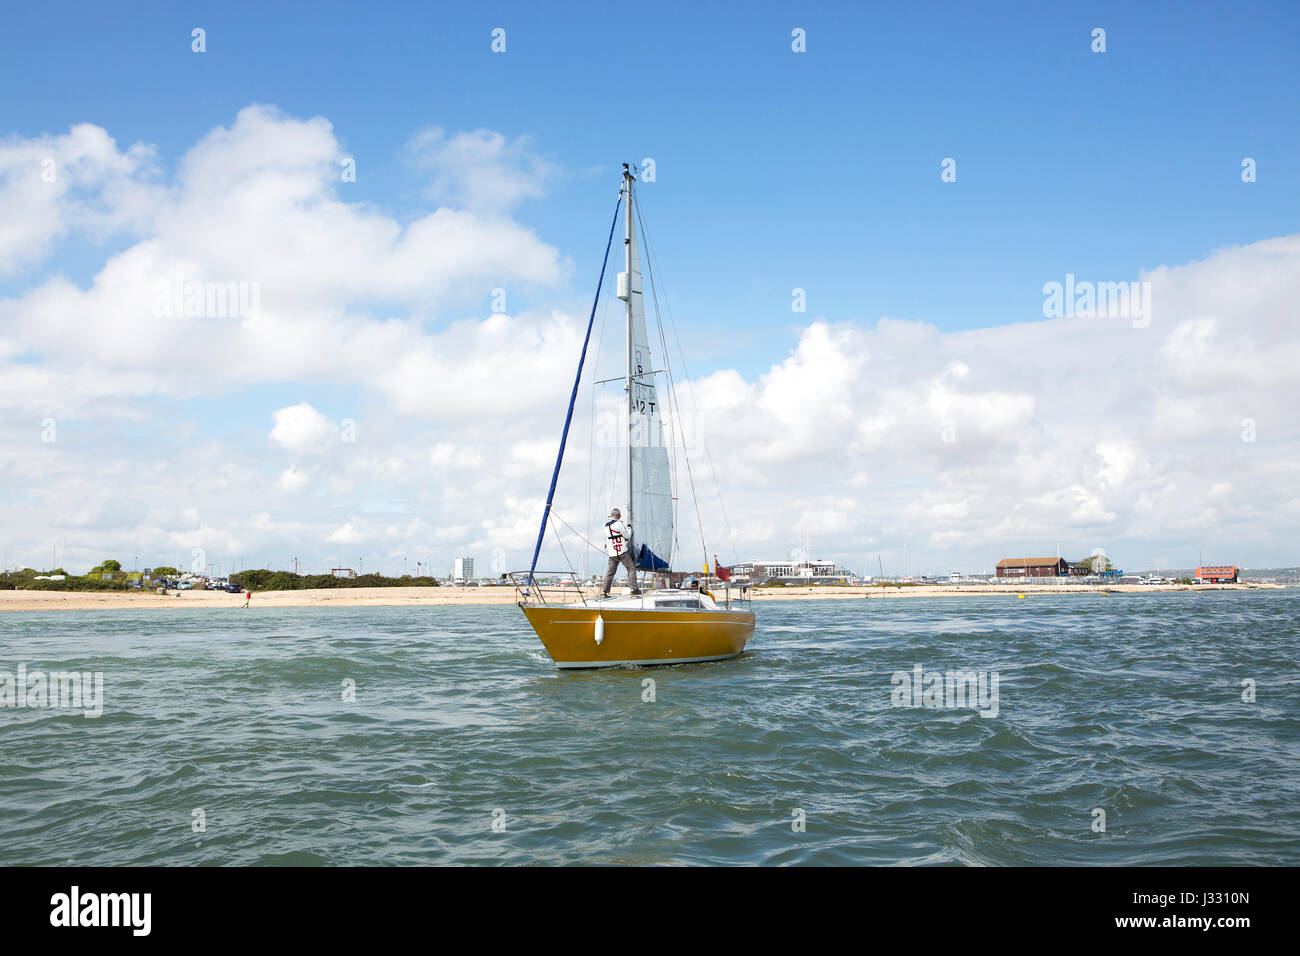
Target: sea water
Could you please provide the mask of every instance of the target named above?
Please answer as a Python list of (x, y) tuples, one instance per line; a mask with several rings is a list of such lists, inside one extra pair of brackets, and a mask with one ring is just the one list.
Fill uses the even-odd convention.
[[(762, 602), (749, 651), (729, 661), (660, 668), (559, 672), (514, 606), (70, 611), (0, 614), (0, 728), (0, 865), (581, 863), (588, 864), (1294, 864), (1300, 861), (1300, 590), (1243, 592)], [(59, 672), (102, 676), (100, 710), (32, 692), (31, 676)], [(21, 700), (15, 687), (20, 664), (28, 685)]]

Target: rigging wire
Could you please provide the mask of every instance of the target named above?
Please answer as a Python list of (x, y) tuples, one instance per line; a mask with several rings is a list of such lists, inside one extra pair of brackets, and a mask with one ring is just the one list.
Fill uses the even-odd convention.
[[(708, 441), (702, 430), (699, 432), (714, 483), (723, 521), (733, 551), (733, 561), (739, 561), (739, 554), (730, 523), (725, 510), (725, 505)], [(638, 199), (633, 208), (640, 224), (647, 253), (647, 268), (651, 277), (652, 294), (654, 298), (657, 320), (659, 319), (657, 298), (652, 267), (658, 263), (658, 259), (652, 248), (641, 213), (641, 205)], [(682, 369), (695, 411), (699, 415), (699, 408), (686, 364), (684, 352), (681, 346), (669, 299), (665, 296), (665, 305), (673, 335), (681, 360)], [(660, 334), (663, 339), (663, 326), (660, 320)], [(665, 359), (667, 363), (667, 347), (665, 342)], [(697, 519), (699, 513), (697, 499), (696, 503)], [(675, 389), (672, 397), (676, 405)], [(673, 380), (670, 371), (670, 386)], [(688, 470), (689, 475), (689, 458), (687, 454)]]
[[(669, 395), (674, 407), (680, 433), (683, 418), (676, 395), (675, 380), (672, 371), (672, 363), (663, 329), (662, 313), (659, 307), (652, 254), (648, 236), (639, 207), (639, 198), (633, 207), (639, 225), (647, 254), (646, 263), (647, 272), (650, 282), (657, 327), (665, 362), (665, 373), (668, 377)], [(704, 527), (699, 507), (699, 499), (695, 489), (689, 455), (685, 449), (685, 438), (683, 434), (682, 438), (683, 452), (683, 460), (685, 464), (704, 557), (704, 562), (708, 562), (708, 550), (704, 535)], [(677, 531), (675, 526), (675, 541)]]
[[(657, 260), (653, 253), (641, 213), (639, 198), (634, 197), (632, 209), (640, 227), (643, 243), (646, 248), (646, 268), (650, 283), (657, 324), (665, 362), (665, 369), (669, 382), (669, 394), (675, 410), (678, 423), (679, 433), (683, 419), (676, 394), (675, 379), (672, 373), (672, 363), (665, 337), (661, 312), (659, 306), (653, 261)], [(683, 434), (683, 461), (685, 462), (705, 563), (709, 562), (709, 554), (704, 535), (704, 526), (699, 506), (699, 500), (695, 489), (689, 453), (685, 450), (685, 440)], [(684, 354), (681, 362), (685, 371)], [(679, 353), (681, 348), (678, 341)], [(670, 322), (671, 313), (669, 305)], [(675, 325), (674, 334), (676, 339)]]
[[(641, 458), (641, 476), (645, 479), (644, 484), (649, 488), (649, 465), (657, 456), (651, 457), (650, 447), (664, 448), (663, 406), (655, 380), (654, 358), (645, 324), (644, 297), (642, 293), (642, 332), (647, 333), (646, 346), (648, 367), (638, 372), (636, 379), (638, 385), (653, 391), (659, 408), (659, 417), (657, 423), (652, 422), (653, 406), (649, 414), (641, 413), (642, 422), (646, 427), (644, 437), (647, 449)], [(672, 529), (672, 539), (668, 542), (669, 554), (666, 570), (671, 571), (671, 555), (677, 548), (678, 537), (676, 515), (673, 463), (668, 461), (670, 450), (665, 448), (665, 460), (669, 465), (668, 474), (667, 503), (661, 503), (662, 491), (656, 484), (656, 494), (644, 496), (642, 503), (643, 510), (650, 510), (651, 526), (658, 524), (656, 512), (661, 504), (669, 513), (666, 517)], [(628, 211), (635, 213), (635, 208), (639, 203), (639, 194), (633, 184)], [(641, 257), (638, 253), (637, 267), (640, 272)], [(656, 570), (651, 562), (652, 567), (645, 569), (652, 572)], [(657, 555), (663, 561), (664, 555)], [(633, 407), (637, 404), (634, 398)], [(643, 232), (641, 238), (644, 243)]]
[[(551, 524), (551, 530), (560, 548), (563, 558), (571, 573), (573, 573), (574, 569), (572, 564), (568, 558), (567, 551), (564, 547), (562, 538), (554, 524)], [(554, 516), (554, 511), (551, 515)]]
[[(559, 546), (562, 554), (571, 574), (576, 574), (572, 564), (569, 559), (561, 537), (554, 525), (550, 525)], [(581, 584), (578, 589), (579, 597), (585, 606), (586, 601), (582, 593)]]
[(604, 281), (609, 252), (612, 246), (612, 239), (623, 197), (621, 190), (613, 217), (596, 292), (588, 322), (582, 350), (569, 403), (554, 470), (528, 576), (528, 588), (532, 588), (535, 569), (551, 511), (573, 413), (579, 390), (593, 323)]
[(576, 537), (594, 549), (604, 551), (603, 547), (595, 543), (588, 539), (553, 510), (552, 509), (551, 517), (558, 521)]
[[(603, 340), (608, 321), (611, 297), (605, 295), (605, 307), (602, 314), (597, 346), (592, 362), (591, 409), (591, 426), (589, 430), (588, 473), (588, 486), (586, 526), (590, 532), (594, 525), (593, 511), (594, 503), (592, 479), (593, 475), (596, 421), (596, 399), (598, 387), (596, 377), (598, 373), (603, 346)], [(583, 565), (583, 576), (585, 581), (587, 575), (587, 561), (588, 555), (584, 552)], [(602, 466), (602, 476), (605, 470)]]

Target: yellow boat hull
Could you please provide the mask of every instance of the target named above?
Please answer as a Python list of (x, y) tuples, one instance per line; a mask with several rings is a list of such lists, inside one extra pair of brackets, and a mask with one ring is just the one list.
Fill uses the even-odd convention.
[[(633, 665), (638, 666), (720, 660), (740, 654), (752, 637), (756, 625), (753, 612), (733, 610), (678, 611), (642, 609), (603, 609), (576, 607), (525, 605), (523, 611), (556, 665), (562, 668), (585, 668)], [(595, 639), (598, 613), (603, 619), (603, 639), (598, 645)]]

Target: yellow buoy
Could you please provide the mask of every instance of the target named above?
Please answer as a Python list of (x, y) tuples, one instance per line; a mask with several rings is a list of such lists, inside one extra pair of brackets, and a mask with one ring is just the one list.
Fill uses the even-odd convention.
[(1021, 599), (1023, 599), (1027, 596), (1023, 594), (1018, 594), (1018, 598)]

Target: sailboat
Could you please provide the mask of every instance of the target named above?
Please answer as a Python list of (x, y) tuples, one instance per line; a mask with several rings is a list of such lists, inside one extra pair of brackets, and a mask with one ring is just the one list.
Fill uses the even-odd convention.
[(626, 366), (622, 379), (626, 393), (628, 428), (626, 456), (627, 525), (631, 530), (631, 553), (642, 580), (671, 571), (675, 539), (673, 482), (656, 377), (667, 372), (654, 367), (647, 333), (637, 241), (635, 175), (624, 163), (622, 182), (567, 414), (532, 563), (525, 577), (517, 572), (518, 603), (548, 653), (559, 668), (662, 665), (721, 660), (741, 654), (753, 635), (756, 619), (746, 600), (732, 600), (729, 584), (722, 600), (708, 590), (708, 564), (705, 560), (705, 588), (647, 588), (609, 597), (587, 598), (573, 575), (577, 599), (565, 603), (566, 589), (549, 597), (537, 570), (538, 555), (551, 517), (555, 493), (620, 208), (624, 215), (624, 270), (617, 276), (617, 298), (625, 304)]

